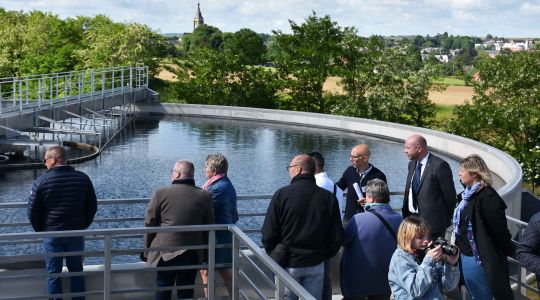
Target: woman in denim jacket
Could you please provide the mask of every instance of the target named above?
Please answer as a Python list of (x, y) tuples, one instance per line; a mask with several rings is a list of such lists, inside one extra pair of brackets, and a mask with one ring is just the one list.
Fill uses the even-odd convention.
[(408, 299), (445, 299), (442, 292), (447, 292), (452, 290), (459, 284), (460, 273), (458, 265), (459, 254), (452, 256), (443, 254), (440, 244), (432, 249), (428, 239), (430, 231), (429, 225), (420, 217), (415, 214), (406, 218), (399, 227), (398, 236), (398, 246), (391, 259), (388, 277), (391, 290), (395, 300)]

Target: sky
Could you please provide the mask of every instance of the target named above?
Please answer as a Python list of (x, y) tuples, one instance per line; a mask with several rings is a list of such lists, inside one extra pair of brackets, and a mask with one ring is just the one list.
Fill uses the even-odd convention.
[[(381, 35), (432, 35), (445, 32), (452, 35), (464, 35), (485, 37), (487, 33), (500, 37), (540, 37), (540, 0), (375, 0), (200, 0), (201, 9), (205, 23), (216, 27), (225, 32), (234, 32), (242, 28), (249, 28), (260, 33), (270, 33), (275, 29), (286, 33), (290, 32), (289, 19), (300, 24), (314, 11), (319, 16), (328, 15), (342, 27), (356, 27), (360, 36)], [(0, 6), (8, 10), (28, 11), (35, 10), (50, 12), (63, 18), (79, 16), (106, 15), (116, 22), (135, 22), (144, 24), (161, 33), (176, 33), (191, 32), (197, 7), (197, 0), (12, 0), (0, 0)]]

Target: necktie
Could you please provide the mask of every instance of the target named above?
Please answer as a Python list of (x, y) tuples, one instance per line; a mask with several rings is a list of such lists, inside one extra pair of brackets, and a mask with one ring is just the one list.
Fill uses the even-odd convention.
[(418, 192), (419, 186), (420, 185), (421, 171), (422, 164), (419, 161), (416, 166), (415, 172), (413, 176), (412, 183), (412, 189), (415, 196)]

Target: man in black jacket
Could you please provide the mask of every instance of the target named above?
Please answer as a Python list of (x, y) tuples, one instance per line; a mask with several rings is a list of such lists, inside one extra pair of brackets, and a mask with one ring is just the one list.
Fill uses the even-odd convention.
[[(343, 190), (347, 189), (346, 203), (345, 206), (344, 223), (346, 223), (356, 214), (365, 211), (359, 203), (365, 201), (365, 187), (368, 181), (374, 179), (380, 179), (386, 183), (386, 178), (385, 174), (368, 162), (371, 154), (368, 144), (359, 144), (352, 148), (350, 157), (351, 165), (344, 172), (341, 178), (335, 183), (339, 188)], [(353, 187), (354, 183), (357, 183), (360, 189), (362, 196), (358, 196)]]
[[(97, 209), (96, 195), (91, 181), (87, 175), (66, 165), (67, 157), (66, 150), (58, 145), (47, 149), (44, 159), (48, 171), (40, 176), (33, 184), (32, 191), (27, 206), (28, 219), (36, 232), (47, 231), (81, 230), (88, 228), (92, 222)], [(43, 238), (43, 245), (46, 253), (71, 252), (84, 251), (84, 236), (69, 237)], [(83, 256), (65, 256), (66, 266), (70, 272), (83, 272)], [(61, 273), (63, 265), (63, 257), (46, 257), (46, 272), (51, 273)], [(50, 277), (46, 280), (49, 294), (59, 294), (63, 293), (60, 277)], [(72, 276), (71, 281), (71, 293), (80, 293), (85, 291), (84, 276)], [(73, 299), (84, 299), (84, 297), (73, 297)]]
[(403, 218), (405, 218), (414, 213), (418, 214), (426, 220), (431, 228), (430, 237), (432, 241), (438, 237), (445, 237), (446, 228), (450, 225), (454, 209), (456, 205), (456, 193), (451, 170), (448, 163), (441, 158), (429, 152), (425, 138), (417, 134), (413, 134), (406, 139), (404, 152), (410, 161), (408, 165), (408, 173), (402, 211)]
[[(314, 178), (315, 168), (315, 162), (307, 155), (297, 155), (287, 168), (291, 179), (291, 184), (276, 191), (269, 205), (262, 229), (262, 242), (267, 252), (272, 254), (279, 249), (287, 253), (282, 266), (303, 286), (317, 299), (321, 299), (324, 273), (324, 260), (334, 256), (341, 246), (343, 239), (343, 232), (337, 199), (332, 193), (317, 186)], [(297, 299), (291, 291), (287, 290), (288, 299)]]

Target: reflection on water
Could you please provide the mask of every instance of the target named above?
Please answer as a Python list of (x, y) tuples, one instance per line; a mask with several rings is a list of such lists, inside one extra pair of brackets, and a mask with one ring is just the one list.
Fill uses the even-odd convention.
[[(349, 156), (351, 148), (356, 144), (365, 143), (369, 145), (372, 153), (371, 162), (387, 175), (390, 191), (403, 191), (407, 172), (407, 159), (403, 153), (403, 144), (355, 134), (297, 126), (287, 126), (276, 124), (247, 121), (237, 121), (218, 119), (168, 116), (138, 119), (112, 142), (97, 159), (76, 165), (76, 169), (87, 173), (93, 181), (98, 198), (139, 198), (150, 197), (156, 188), (170, 184), (170, 171), (176, 159), (187, 159), (193, 161), (196, 168), (196, 183), (200, 186), (204, 181), (204, 161), (207, 154), (218, 151), (226, 155), (229, 161), (229, 175), (239, 195), (270, 194), (290, 182), (286, 168), (294, 155), (320, 150), (326, 160), (326, 170), (331, 178), (338, 179), (346, 167), (350, 165)], [(26, 202), (33, 182), (44, 170), (33, 170), (11, 171), (0, 175), (0, 202)], [(106, 206), (98, 212), (98, 217), (144, 216), (145, 205), (136, 205), (132, 207), (120, 206)], [(19, 212), (0, 214), (0, 223), (26, 222), (26, 212)], [(238, 207), (243, 211), (266, 211), (267, 201), (258, 203), (252, 202), (241, 202)], [(261, 224), (262, 218), (241, 219), (241, 227), (257, 228)], [(123, 224), (93, 224), (92, 228), (108, 227), (143, 226), (142, 221)], [(458, 184), (458, 162), (448, 158), (455, 180)], [(392, 206), (399, 208), (403, 197), (392, 198)], [(31, 228), (20, 228), (12, 230), (25, 231)], [(456, 184), (457, 191), (463, 190)]]

